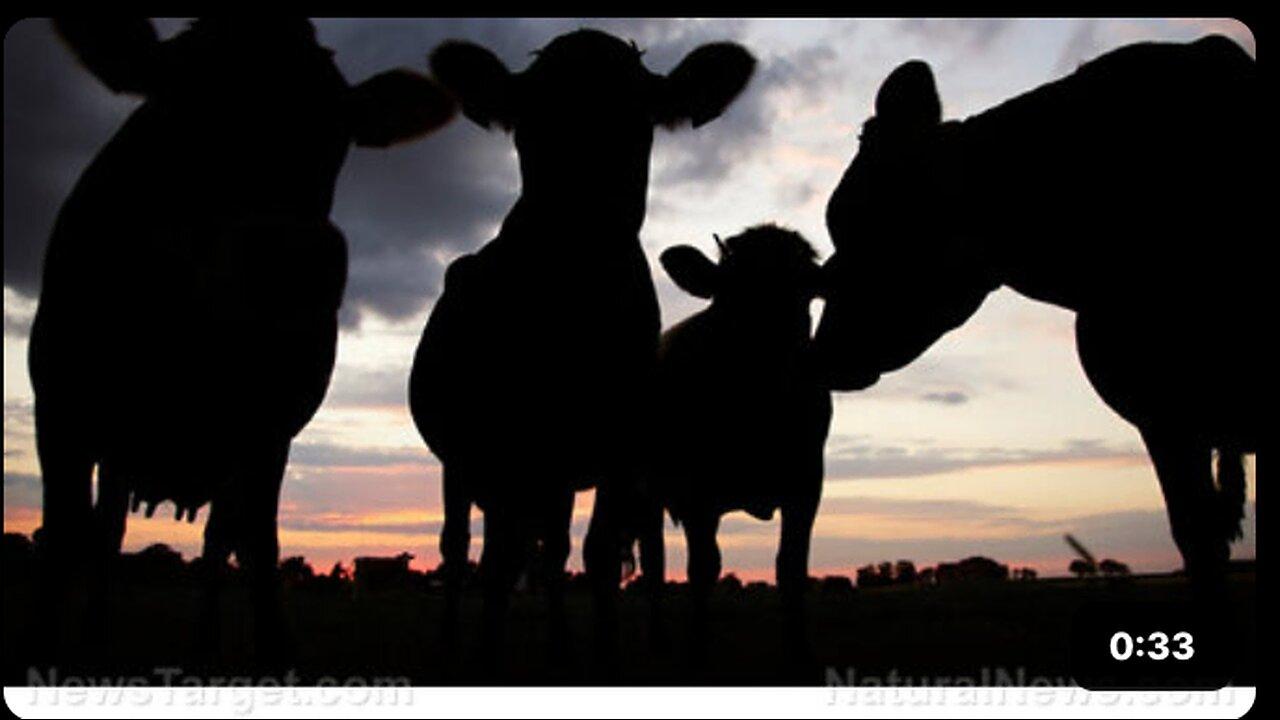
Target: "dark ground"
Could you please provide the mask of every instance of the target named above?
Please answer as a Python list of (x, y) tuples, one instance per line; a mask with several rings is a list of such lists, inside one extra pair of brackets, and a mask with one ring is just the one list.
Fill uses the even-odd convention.
[[(286, 593), (286, 608), (299, 643), (294, 666), (300, 682), (307, 685), (327, 676), (341, 683), (350, 678), (407, 678), (413, 685), (542, 684), (734, 685), (825, 684), (828, 666), (845, 678), (851, 669), (859, 679), (896, 673), (899, 678), (966, 678), (979, 685), (999, 682), (983, 671), (1069, 683), (1067, 660), (1072, 614), (1083, 603), (1100, 600), (1181, 600), (1188, 595), (1184, 579), (1176, 576), (1147, 576), (1118, 581), (1052, 580), (960, 583), (949, 587), (893, 587), (847, 592), (810, 593), (813, 663), (799, 664), (788, 660), (777, 598), (772, 588), (721, 589), (713, 603), (714, 625), (709, 660), (701, 671), (687, 660), (685, 637), (686, 600), (677, 585), (666, 607), (669, 647), (665, 652), (649, 648), (646, 601), (630, 592), (622, 602), (622, 659), (618, 676), (603, 676), (590, 648), (591, 604), (586, 592), (574, 590), (568, 600), (574, 633), (572, 657), (565, 666), (549, 663), (545, 633), (545, 604), (540, 596), (522, 595), (514, 599), (510, 627), (509, 676), (484, 671), (477, 655), (480, 598), (470, 594), (464, 607), (461, 658), (445, 657), (438, 639), (442, 597), (425, 589), (354, 593), (347, 589), (296, 587)], [(244, 590), (226, 592), (223, 607), (227, 631), (218, 657), (192, 662), (197, 589), (188, 582), (134, 584), (117, 591), (112, 637), (79, 655), (81, 662), (60, 667), (61, 677), (80, 670), (98, 677), (137, 676), (160, 685), (154, 667), (175, 667), (190, 675), (246, 676), (261, 673), (250, 660)], [(10, 578), (4, 584), (5, 684), (30, 684), (34, 583)], [(1256, 600), (1254, 571), (1234, 572), (1231, 582), (1239, 641), (1237, 685), (1256, 685)]]

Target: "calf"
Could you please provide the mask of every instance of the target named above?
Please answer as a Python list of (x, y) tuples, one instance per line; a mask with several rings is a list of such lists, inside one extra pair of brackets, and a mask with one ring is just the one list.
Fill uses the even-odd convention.
[[(60, 212), (47, 247), (41, 295), (30, 341), (29, 368), (35, 394), (36, 438), (44, 485), (43, 536), (57, 577), (77, 558), (103, 569), (120, 550), (128, 508), (174, 501), (177, 517), (194, 520), (199, 507), (212, 503), (204, 537), (204, 565), (217, 571), (233, 551), (253, 580), (260, 650), (283, 649), (275, 575), (279, 550), (275, 520), (290, 442), (315, 413), (326, 391), (335, 358), (338, 312), (346, 277), (346, 240), (329, 221), (335, 182), (350, 144), (384, 146), (429, 132), (452, 117), (452, 101), (427, 77), (399, 69), (350, 87), (306, 20), (199, 20), (171, 39), (160, 42), (150, 22), (94, 20), (55, 24), (80, 61), (109, 88), (145, 99), (83, 173)], [(216, 631), (216, 596), (209, 592), (206, 629)], [(96, 504), (91, 498), (94, 468), (99, 479)]]
[(467, 562), (469, 511), (474, 502), (485, 514), (482, 574), (485, 596), (485, 648), (498, 651), (507, 597), (532, 543), (540, 541), (550, 590), (553, 645), (563, 646), (566, 629), (562, 607), (563, 570), (567, 560), (574, 491), (599, 487), (583, 556), (601, 608), (602, 639), (611, 636), (612, 600), (619, 583), (621, 547), (616, 524), (618, 486), (633, 482), (659, 331), (659, 310), (648, 266), (637, 235), (644, 220), (653, 125), (703, 124), (718, 116), (747, 84), (755, 61), (742, 46), (715, 42), (692, 51), (668, 77), (649, 72), (635, 46), (599, 31), (579, 30), (554, 39), (521, 73), (512, 73), (489, 51), (467, 42), (446, 42), (431, 55), (434, 74), (459, 97), (464, 114), (484, 127), (497, 126), (513, 131), (522, 182), (521, 194), (494, 240), (451, 265), (415, 356), (409, 391), (413, 417), (424, 440), (442, 462), (445, 521), (440, 540), (449, 598), (444, 625), (448, 637), (456, 625), (457, 573)]
[[(782, 516), (775, 575), (792, 624), (787, 630), (794, 640), (803, 641), (803, 592), (807, 583), (809, 542), (823, 481), (823, 451), (832, 411), (829, 393), (817, 380), (809, 365), (810, 305), (818, 290), (819, 269), (814, 249), (800, 234), (771, 225), (760, 225), (721, 243), (718, 265), (691, 246), (678, 246), (664, 251), (660, 262), (675, 283), (694, 296), (712, 299), (710, 306), (664, 332), (660, 345), (658, 381), (657, 456), (650, 487), (686, 534), (688, 549), (688, 577), (695, 600), (695, 633), (703, 632), (707, 597), (722, 571), (716, 536), (721, 516), (739, 509), (766, 521), (780, 508)], [(642, 536), (642, 558), (661, 549), (661, 510)], [(646, 575), (655, 566), (646, 561)]]

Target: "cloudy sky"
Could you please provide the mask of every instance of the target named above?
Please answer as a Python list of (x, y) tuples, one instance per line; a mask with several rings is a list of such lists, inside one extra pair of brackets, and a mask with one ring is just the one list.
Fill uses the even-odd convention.
[[(1001, 290), (990, 296), (976, 316), (903, 371), (889, 375), (869, 391), (838, 396), (827, 454), (827, 478), (811, 556), (815, 573), (845, 572), (870, 562), (911, 558), (921, 565), (980, 554), (1062, 575), (1071, 556), (1061, 537), (1072, 532), (1100, 556), (1113, 556), (1142, 571), (1178, 567), (1157, 483), (1136, 432), (1104, 406), (1088, 385), (1074, 352), (1071, 314)], [(918, 56), (935, 68), (946, 117), (961, 118), (1070, 72), (1080, 63), (1130, 41), (1192, 39), (1209, 32), (1224, 32), (1255, 54), (1254, 38), (1244, 25), (1226, 20), (684, 20), (318, 20), (318, 33), (352, 83), (394, 66), (425, 67), (425, 54), (444, 38), (464, 38), (487, 45), (515, 70), (526, 66), (530, 52), (564, 31), (591, 25), (637, 41), (651, 70), (665, 72), (703, 41), (734, 39), (752, 49), (761, 64), (746, 92), (722, 118), (697, 131), (659, 132), (655, 145), (649, 213), (641, 236), (652, 265), (663, 248), (689, 241), (711, 252), (713, 232), (727, 235), (767, 219), (795, 227), (827, 255), (832, 248), (823, 223), (824, 204), (857, 147), (856, 129), (869, 114), (877, 84), (900, 62)], [(283, 553), (306, 555), (318, 568), (362, 554), (415, 553), (418, 566), (435, 565), (440, 512), (439, 466), (415, 433), (404, 401), (407, 370), (448, 261), (487, 242), (519, 190), (511, 138), (460, 120), (427, 140), (388, 151), (353, 149), (338, 184), (334, 220), (346, 233), (352, 257), (337, 367), (325, 406), (294, 444), (280, 518)], [(79, 174), (139, 101), (112, 95), (76, 66), (41, 20), (25, 20), (7, 32), (4, 52), (4, 530), (29, 532), (40, 524), (40, 492), (25, 355), (43, 250), (55, 213)], [(746, 577), (770, 577), (778, 525), (733, 515), (720, 533), (727, 569)], [(126, 547), (168, 541), (190, 556), (199, 552), (199, 527), (175, 523), (160, 512), (154, 520), (131, 519)], [(700, 308), (658, 272), (655, 276), (666, 325)], [(579, 495), (572, 564), (576, 569), (591, 496)], [(1247, 535), (1234, 555), (1254, 556), (1252, 465)], [(669, 567), (683, 575), (683, 541), (670, 530)], [(158, 21), (165, 36), (180, 30), (181, 21)]]

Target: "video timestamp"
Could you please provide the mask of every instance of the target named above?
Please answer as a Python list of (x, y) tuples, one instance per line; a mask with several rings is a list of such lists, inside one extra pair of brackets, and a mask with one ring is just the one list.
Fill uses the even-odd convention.
[[(1172, 638), (1164, 632), (1158, 631), (1151, 633), (1145, 637), (1140, 634), (1135, 636), (1125, 631), (1118, 631), (1111, 636), (1110, 651), (1113, 658), (1118, 661), (1124, 661), (1134, 657), (1160, 661), (1171, 658), (1175, 660), (1189, 660), (1194, 656), (1195, 650), (1193, 645), (1194, 639), (1192, 633), (1185, 631), (1174, 633)], [(1174, 649), (1169, 648), (1172, 641)], [(1145, 643), (1150, 644), (1144, 648)]]
[(1231, 683), (1236, 663), (1234, 623), (1232, 616), (1211, 605), (1187, 603), (1110, 602), (1083, 606), (1073, 621), (1069, 663), (1073, 679), (1086, 689), (1129, 690), (1165, 689), (1217, 690)]

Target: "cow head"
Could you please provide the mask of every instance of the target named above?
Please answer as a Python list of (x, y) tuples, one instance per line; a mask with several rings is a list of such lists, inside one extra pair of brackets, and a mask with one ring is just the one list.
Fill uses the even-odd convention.
[(713, 310), (736, 328), (776, 337), (780, 334), (809, 337), (809, 306), (818, 293), (820, 274), (816, 251), (799, 233), (770, 224), (753, 227), (721, 243), (717, 237), (720, 253), (719, 263), (714, 262), (697, 249), (688, 245), (675, 246), (663, 252), (659, 259), (671, 279), (682, 289), (697, 297), (711, 299)]
[[(170, 40), (160, 41), (149, 20), (57, 19), (54, 27), (87, 69), (113, 91), (142, 96), (166, 118), (166, 126), (179, 129), (211, 157), (230, 163), (247, 159), (269, 176), (274, 167), (291, 173), (287, 180), (327, 186), (329, 194), (350, 143), (379, 148), (425, 135), (448, 122), (455, 110), (451, 97), (425, 75), (404, 69), (391, 70), (351, 87), (334, 64), (332, 51), (318, 44), (312, 24), (304, 19), (199, 19)], [(263, 182), (286, 184), (284, 177), (266, 177)], [(253, 173), (246, 173), (245, 182), (254, 182)]]
[(624, 214), (638, 225), (642, 219), (654, 125), (704, 124), (720, 115), (746, 85), (756, 61), (741, 45), (714, 42), (695, 49), (666, 77), (649, 71), (643, 64), (641, 49), (601, 31), (583, 29), (560, 36), (535, 53), (535, 60), (523, 71), (512, 72), (490, 51), (467, 41), (448, 41), (437, 48), (429, 59), (434, 76), (458, 97), (464, 114), (483, 128), (498, 127), (512, 131), (519, 155), (524, 197), (555, 205), (561, 199), (573, 204), (575, 213)]
[(917, 357), (945, 333), (963, 323), (996, 285), (982, 260), (952, 233), (957, 219), (947, 212), (950, 193), (944, 171), (948, 140), (955, 125), (941, 122), (941, 105), (930, 68), (921, 61), (908, 61), (891, 73), (877, 93), (874, 116), (865, 123), (858, 152), (833, 195), (827, 208), (827, 223), (836, 251), (824, 268), (824, 311), (815, 338), (816, 356), (831, 387), (847, 391), (873, 385), (882, 373), (898, 369)]

